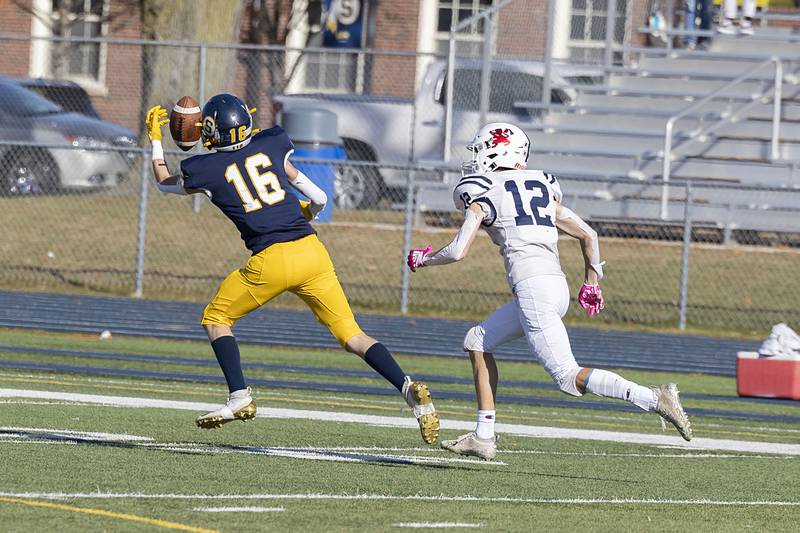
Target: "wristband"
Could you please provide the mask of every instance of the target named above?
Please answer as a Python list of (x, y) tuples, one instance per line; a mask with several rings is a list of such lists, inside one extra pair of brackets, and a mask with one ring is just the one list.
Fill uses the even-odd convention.
[(159, 160), (164, 160), (164, 153), (161, 141), (159, 140), (151, 140), (152, 146), (152, 161)]

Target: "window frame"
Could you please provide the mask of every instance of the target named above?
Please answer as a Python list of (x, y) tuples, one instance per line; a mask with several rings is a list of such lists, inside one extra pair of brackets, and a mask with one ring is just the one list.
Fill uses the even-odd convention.
[[(50, 78), (54, 76), (55, 68), (53, 54), (53, 41), (45, 39), (54, 35), (52, 29), (48, 24), (37, 19), (44, 18), (57, 23), (60, 19), (60, 14), (53, 8), (53, 0), (34, 0), (32, 8), (37, 14), (32, 17), (31, 36), (36, 37), (41, 37), (45, 40), (35, 40), (31, 47), (30, 76), (36, 78)], [(68, 71), (60, 79), (73, 81), (85, 89), (89, 95), (107, 95), (107, 69), (108, 45), (104, 43), (89, 43), (97, 46), (98, 61), (97, 68), (97, 77)], [(70, 12), (69, 21), (85, 21), (99, 24), (99, 31), (98, 38), (107, 37), (108, 33), (107, 19), (110, 6), (110, 0), (102, 0), (102, 14), (98, 15), (91, 12), (91, 0), (82, 0), (84, 10), (79, 13)], [(68, 45), (82, 46), (82, 43), (69, 42)], [(69, 57), (64, 59), (67, 63), (66, 68), (69, 69)]]
[[(592, 60), (591, 55), (594, 51), (602, 51), (605, 47), (605, 31), (601, 39), (591, 39), (591, 20), (595, 13), (594, 3), (600, 0), (585, 0), (586, 7), (582, 9), (576, 9), (573, 5), (574, 0), (570, 0), (569, 7), (569, 24), (566, 30), (567, 34), (566, 44), (568, 52), (570, 58), (580, 61)], [(615, 25), (621, 20), (624, 24), (621, 41), (616, 41), (616, 30), (614, 36), (614, 44), (624, 44), (630, 37), (630, 17), (632, 6), (632, 0), (626, 0), (625, 10), (619, 11), (619, 0), (617, 0), (617, 12), (615, 16)], [(584, 16), (584, 22), (583, 39), (572, 38), (573, 21), (574, 16)], [(602, 11), (604, 19), (608, 20), (608, 10), (609, 2), (606, 0), (606, 9)]]
[[(489, 0), (488, 4), (481, 3), (482, 0), (437, 0), (436, 7), (436, 15), (434, 37), (435, 49), (441, 53), (448, 53), (447, 47), (449, 42), (450, 31), (439, 31), (439, 18), (443, 9), (449, 9), (451, 14), (451, 20), (448, 24), (448, 29), (452, 23), (453, 18), (453, 13), (467, 9), (471, 10), (471, 16), (478, 14), (483, 10), (494, 6), (497, 0)], [(484, 21), (483, 28), (483, 32), (478, 32), (477, 29), (478, 24), (473, 25), (469, 32), (463, 31), (457, 34), (456, 42), (475, 44), (485, 42), (485, 31), (486, 25)], [(494, 53), (496, 48), (498, 25), (494, 23), (493, 28), (493, 37), (492, 41), (494, 49), (490, 52)], [(463, 7), (462, 4), (471, 4), (471, 6)], [(442, 4), (450, 4), (445, 6)]]

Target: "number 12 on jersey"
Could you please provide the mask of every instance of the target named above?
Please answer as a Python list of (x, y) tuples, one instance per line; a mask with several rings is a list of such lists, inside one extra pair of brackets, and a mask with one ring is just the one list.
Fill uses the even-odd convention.
[(516, 226), (535, 225), (554, 227), (552, 219), (549, 215), (542, 216), (539, 211), (540, 208), (546, 208), (550, 203), (550, 195), (546, 185), (536, 180), (525, 180), (524, 185), (525, 189), (534, 193), (531, 198), (530, 205), (532, 215), (527, 213), (523, 204), (522, 196), (520, 192), (516, 181), (510, 180), (505, 182), (505, 190), (509, 192), (513, 197), (517, 214), (515, 218)]
[(228, 182), (233, 184), (242, 201), (246, 214), (263, 208), (262, 201), (268, 205), (272, 205), (281, 201), (285, 198), (285, 191), (281, 186), (277, 175), (271, 171), (263, 171), (272, 166), (270, 158), (266, 154), (258, 153), (245, 159), (244, 166), (248, 176), (256, 192), (261, 200), (254, 198), (237, 164), (233, 163), (226, 168), (225, 177)]

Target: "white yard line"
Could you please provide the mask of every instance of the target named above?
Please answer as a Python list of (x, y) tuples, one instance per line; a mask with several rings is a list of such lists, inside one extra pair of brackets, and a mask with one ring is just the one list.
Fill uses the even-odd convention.
[[(165, 389), (163, 385), (146, 383), (134, 380), (83, 377), (73, 378), (67, 375), (58, 376), (59, 381), (69, 381), (77, 383), (93, 383), (113, 385), (124, 384), (151, 388), (158, 393), (179, 393), (187, 391), (206, 392), (219, 392), (221, 387), (207, 386), (193, 386), (185, 383), (171, 384), (169, 390)], [(636, 412), (629, 412), (627, 416), (605, 415), (590, 411), (570, 413), (569, 417), (591, 420), (600, 420), (629, 422), (632, 416), (637, 416)], [(366, 405), (364, 399), (347, 396), (325, 395), (324, 400), (341, 401), (349, 401), (364, 406), (377, 405), (398, 406), (396, 401), (388, 400), (370, 399)], [(561, 412), (549, 410), (538, 410), (510, 405), (505, 408), (511, 414), (532, 416), (536, 417), (563, 416)], [(800, 433), (800, 429), (753, 426), (749, 430), (776, 433)], [(53, 379), (52, 374), (24, 374), (0, 371), (0, 376), (19, 377), (25, 377), (35, 379)], [(255, 398), (285, 398), (285, 392), (263, 391), (256, 390)], [(321, 400), (319, 393), (310, 393), (306, 394), (298, 390), (292, 392), (292, 398)], [(724, 429), (729, 431), (738, 428), (731, 425), (705, 422), (703, 427)], [(474, 407), (458, 406), (448, 406), (449, 411), (462, 411), (466, 414), (473, 415)], [(87, 405), (80, 402), (74, 402), (64, 401), (60, 405)], [(19, 401), (15, 403), (35, 405), (34, 402)], [(399, 411), (403, 412), (405, 408), (401, 407)], [(0, 401), (0, 403), (13, 403)]]
[(233, 512), (237, 513), (246, 512), (253, 513), (276, 512), (282, 512), (286, 509), (282, 507), (196, 507), (192, 510), (197, 512), (218, 513), (222, 513)]
[(78, 402), (66, 402), (40, 401), (18, 400), (0, 400), (0, 404), (5, 405), (11, 404), (18, 405), (49, 405), (72, 406), (87, 406), (93, 404), (85, 404)]
[[(502, 455), (512, 454), (521, 455), (543, 455), (566, 456), (595, 457), (621, 457), (644, 458), (670, 458), (704, 459), (711, 458), (720, 459), (745, 458), (750, 459), (754, 458), (763, 459), (794, 459), (790, 455), (763, 455), (741, 454), (707, 453), (695, 453), (691, 452), (671, 454), (645, 453), (619, 453), (597, 452), (564, 452), (541, 450), (504, 450), (500, 449), (497, 454)], [(391, 447), (324, 447), (315, 449), (319, 451), (364, 452), (437, 452), (440, 450), (432, 448), (413, 447), (409, 448)]]
[[(540, 450), (498, 450), (498, 455), (540, 455), (590, 457), (620, 457), (666, 459), (757, 459), (780, 460), (795, 460), (794, 456), (782, 455), (768, 455), (705, 453), (652, 454), (634, 453), (574, 452), (559, 452)], [(336, 452), (347, 453), (380, 452), (381, 457), (412, 460), (417, 463), (450, 462), (472, 463), (487, 466), (507, 466), (507, 463), (500, 461), (486, 461), (447, 457), (430, 457), (411, 455), (395, 455), (395, 452), (442, 453), (440, 449), (434, 448), (351, 447), (309, 447), (292, 449), (296, 451), (315, 451), (321, 453)], [(281, 454), (254, 450), (234, 450), (208, 447), (191, 443), (168, 443), (162, 444), (142, 443), (137, 446), (184, 453), (207, 454), (253, 454), (276, 455)], [(0, 444), (34, 444), (75, 445), (80, 443), (69, 441), (51, 441), (21, 438), (17, 435), (0, 435)], [(285, 451), (285, 449), (273, 448), (264, 450), (277, 451)]]
[(148, 437), (99, 433), (76, 432), (67, 430), (20, 428), (0, 428), (10, 433), (0, 434), (0, 443), (27, 444), (56, 444), (73, 445), (77, 444), (70, 437), (84, 440), (122, 442), (129, 446), (165, 451), (199, 454), (234, 454), (257, 455), (307, 460), (344, 462), (411, 464), (420, 465), (453, 463), (486, 465), (490, 467), (507, 466), (506, 462), (498, 461), (487, 462), (481, 460), (447, 456), (426, 456), (389, 454), (381, 453), (347, 452), (339, 450), (318, 449), (310, 447), (296, 448), (245, 446), (228, 448), (198, 443), (159, 443)]
[[(122, 434), (81, 431), (47, 428), (11, 427), (0, 426), (0, 431), (7, 432), (11, 432), (18, 437), (32, 437), (27, 433), (38, 433), (57, 436), (72, 437), (87, 439), (96, 439), (120, 441), (151, 441), (155, 440), (149, 437)], [(14, 432), (22, 432), (17, 434)]]
[(709, 506), (759, 506), (800, 507), (800, 501), (756, 500), (661, 499), (599, 498), (586, 499), (580, 498), (567, 498), (563, 499), (463, 496), (408, 494), (410, 495), (301, 493), (289, 494), (221, 494), (217, 495), (168, 493), (119, 493), (105, 492), (83, 493), (45, 492), (0, 492), (0, 497), (26, 498), (56, 500), (87, 499), (128, 499), (224, 501), (230, 500), (323, 500), (392, 501), (396, 500), (438, 502), (476, 502), (499, 503), (595, 505), (599, 504), (618, 505), (686, 505)]
[(404, 523), (400, 523), (392, 524), (393, 527), (400, 528), (423, 529), (432, 529), (455, 528), (482, 528), (484, 524), (456, 522), (406, 522)]
[[(601, 441), (660, 446), (666, 445), (678, 448), (700, 450), (717, 450), (737, 452), (800, 456), (800, 444), (744, 441), (728, 439), (696, 438), (687, 443), (677, 436), (613, 431), (549, 427), (514, 424), (496, 424), (497, 433), (526, 437), (560, 439)], [(130, 397), (97, 395), (2, 388), (0, 392), (0, 397), (75, 401), (110, 406), (134, 408), (160, 408), (201, 412), (217, 409), (220, 405), (211, 403), (179, 401)], [(396, 417), (340, 412), (271, 408), (257, 412), (257, 416), (263, 418), (297, 419), (354, 423), (386, 427), (418, 428), (417, 421), (410, 417)], [(474, 422), (446, 420), (442, 422), (442, 429), (465, 430), (474, 430)]]

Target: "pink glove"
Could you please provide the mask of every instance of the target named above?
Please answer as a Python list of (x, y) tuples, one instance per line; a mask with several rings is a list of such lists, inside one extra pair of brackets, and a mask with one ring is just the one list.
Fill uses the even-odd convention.
[(415, 272), (418, 267), (424, 266), (424, 261), (427, 256), (432, 250), (432, 246), (428, 245), (425, 249), (411, 249), (408, 255), (407, 260), (407, 264), (411, 271)]
[(579, 303), (583, 308), (588, 310), (589, 316), (593, 316), (595, 314), (599, 314), (602, 309), (604, 309), (604, 302), (601, 289), (599, 285), (592, 285), (583, 283), (578, 296)]

